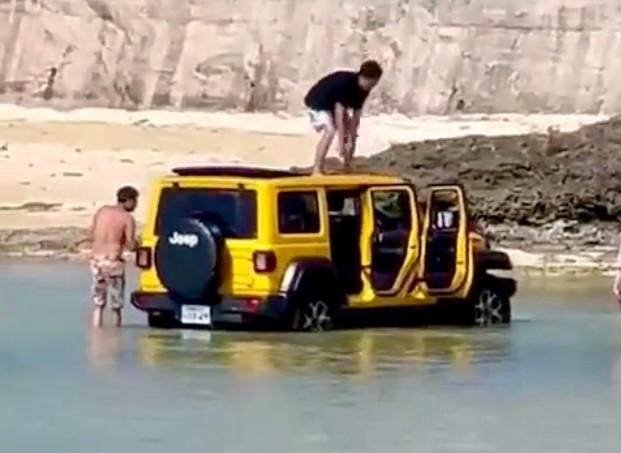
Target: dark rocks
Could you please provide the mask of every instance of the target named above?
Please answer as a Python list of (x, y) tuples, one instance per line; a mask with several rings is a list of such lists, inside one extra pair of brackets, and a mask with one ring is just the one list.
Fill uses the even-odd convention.
[[(563, 133), (551, 128), (547, 134), (533, 134), (498, 137), (475, 136), (452, 139), (433, 140), (393, 146), (385, 151), (370, 158), (359, 158), (354, 162), (355, 171), (362, 172), (395, 174), (408, 178), (423, 192), (425, 187), (432, 184), (458, 182), (466, 188), (473, 216), (499, 243), (523, 248), (553, 246), (568, 249), (587, 249), (598, 246), (616, 246), (618, 242), (619, 222), (621, 218), (621, 115), (608, 121), (584, 127), (572, 133)], [(335, 160), (328, 167), (338, 168)]]
[(598, 229), (611, 229), (621, 218), (621, 116), (602, 123), (584, 127), (575, 132), (565, 134), (551, 128), (546, 134), (498, 137), (470, 137), (422, 142), (395, 146), (371, 158), (356, 160), (357, 170), (399, 174), (410, 179), (420, 188), (437, 182), (458, 181), (467, 188), (475, 217), (490, 225), (513, 225), (540, 228), (556, 225), (558, 221), (573, 222), (577, 225), (598, 225)]
[(60, 258), (76, 256), (84, 253), (87, 242), (87, 230), (83, 228), (69, 227), (55, 228), (32, 230), (25, 229), (21, 230), (0, 230), (0, 255), (6, 255), (22, 257), (56, 257)]

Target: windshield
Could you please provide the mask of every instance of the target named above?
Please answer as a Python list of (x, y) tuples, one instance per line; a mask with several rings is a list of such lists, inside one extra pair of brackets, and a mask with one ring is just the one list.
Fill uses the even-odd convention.
[(256, 192), (248, 190), (196, 189), (178, 188), (163, 189), (161, 194), (155, 233), (157, 235), (173, 227), (178, 220), (184, 218), (196, 218), (205, 223), (209, 223), (219, 228), (225, 238), (244, 239), (250, 239), (255, 238), (257, 233), (256, 204)]

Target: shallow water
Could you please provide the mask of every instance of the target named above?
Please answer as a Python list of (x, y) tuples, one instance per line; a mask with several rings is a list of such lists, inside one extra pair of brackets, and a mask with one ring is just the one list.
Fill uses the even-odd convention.
[(2, 452), (245, 452), (499, 452), (619, 452), (621, 437), (621, 322), (615, 306), (609, 301), (608, 281), (535, 283), (524, 287), (515, 303), (515, 322), (510, 328), (493, 330), (433, 329), (367, 329), (316, 335), (261, 334), (155, 331), (145, 328), (142, 314), (128, 309), (127, 327), (93, 332), (88, 328), (88, 275), (83, 266), (75, 264), (0, 263), (0, 435)]

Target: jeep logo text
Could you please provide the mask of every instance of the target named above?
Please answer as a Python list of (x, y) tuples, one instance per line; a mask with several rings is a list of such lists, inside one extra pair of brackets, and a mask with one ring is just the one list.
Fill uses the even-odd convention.
[(198, 244), (199, 240), (198, 236), (194, 234), (181, 234), (177, 232), (173, 232), (173, 234), (168, 238), (169, 244), (173, 245), (184, 246), (188, 247), (193, 248)]

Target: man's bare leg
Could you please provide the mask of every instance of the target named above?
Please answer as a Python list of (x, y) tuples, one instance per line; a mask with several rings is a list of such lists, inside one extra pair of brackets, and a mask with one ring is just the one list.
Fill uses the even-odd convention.
[(318, 143), (316, 148), (315, 161), (313, 169), (313, 174), (321, 174), (324, 172), (324, 168), (325, 160), (335, 135), (335, 131), (331, 129), (324, 128), (323, 133)]
[(91, 292), (92, 292), (93, 311), (92, 318), (92, 326), (96, 328), (103, 326), (103, 310), (106, 305), (108, 297), (107, 282), (102, 270), (96, 263), (91, 263), (91, 270), (93, 277)]
[(125, 280), (125, 276), (124, 272), (111, 278), (110, 279), (109, 294), (112, 312), (115, 319), (115, 327), (121, 327), (122, 323), (122, 311), (124, 304)]
[(93, 327), (98, 328), (102, 326), (103, 322), (103, 307), (99, 306), (97, 306), (93, 308), (92, 323)]
[(120, 309), (112, 309), (112, 311), (115, 317), (115, 326), (119, 328), (122, 326), (122, 310)]

